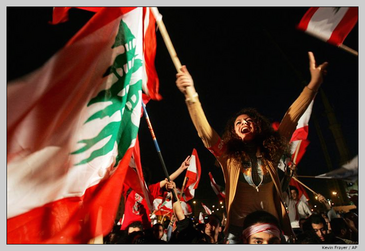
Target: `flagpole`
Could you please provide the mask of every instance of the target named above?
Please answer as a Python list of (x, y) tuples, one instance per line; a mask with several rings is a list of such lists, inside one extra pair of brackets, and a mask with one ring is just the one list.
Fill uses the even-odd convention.
[[(181, 71), (181, 66), (182, 66), (176, 52), (172, 43), (169, 35), (163, 21), (162, 20), (162, 16), (159, 12), (157, 7), (151, 7), (151, 11), (153, 14), (155, 18), (162, 37), (164, 41), (168, 51), (178, 73), (179, 72)], [(187, 87), (186, 90), (188, 97), (189, 99), (190, 97), (191, 102), (194, 102), (195, 100), (194, 94), (191, 87)]]
[(302, 185), (314, 194), (317, 195), (319, 194), (317, 193), (310, 188), (300, 181), (295, 177), (293, 176), (292, 178)]
[(186, 183), (187, 182), (189, 178), (185, 176), (182, 187), (180, 197), (180, 201), (183, 195)]
[(300, 146), (302, 142), (302, 140), (300, 140), (296, 148), (294, 157), (293, 162), (296, 167), (297, 161), (296, 162), (297, 158), (299, 152)]
[(346, 51), (351, 53), (352, 54), (356, 56), (358, 56), (358, 52), (351, 48), (343, 44), (339, 45), (338, 47)]
[[(147, 122), (148, 127), (150, 131), (153, 141), (159, 157), (165, 176), (170, 183), (170, 177), (167, 170), (162, 154), (153, 129), (145, 105), (142, 99), (142, 105), (144, 113), (145, 118)], [(176, 194), (176, 192), (173, 188), (172, 192), (173, 191), (172, 193), (175, 200), (178, 201), (178, 198)]]

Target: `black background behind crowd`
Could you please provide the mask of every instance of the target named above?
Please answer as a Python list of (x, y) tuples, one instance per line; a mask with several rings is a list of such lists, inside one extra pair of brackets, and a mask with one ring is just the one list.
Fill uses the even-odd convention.
[[(194, 79), (195, 85), (208, 119), (218, 133), (222, 133), (226, 122), (230, 116), (244, 107), (255, 107), (272, 121), (280, 121), (287, 109), (303, 88), (303, 80), (306, 84), (310, 79), (307, 51), (313, 51), (318, 63), (329, 61), (328, 73), (322, 88), (333, 110), (349, 152), (350, 159), (358, 154), (359, 98), (359, 76), (358, 57), (296, 29), (296, 26), (309, 7), (246, 7), (242, 6), (228, 7), (210, 7), (158, 7), (181, 63), (187, 66)], [(197, 149), (203, 170), (200, 183), (195, 195), (200, 210), (200, 201), (209, 206), (217, 205), (218, 200), (210, 186), (208, 172), (212, 173), (218, 184), (224, 185), (222, 173), (211, 153), (205, 149), (192, 124), (185, 105), (184, 98), (175, 85), (176, 70), (158, 31), (156, 65), (160, 83), (160, 93), (164, 98), (160, 101), (150, 101), (147, 106), (148, 112), (169, 173), (174, 172), (194, 147)], [(38, 68), (68, 41), (77, 30), (91, 17), (92, 13), (75, 9), (71, 10), (69, 22), (54, 26), (48, 24), (52, 15), (52, 7), (7, 7), (7, 81), (15, 79)], [(329, 171), (324, 150), (314, 123), (315, 117), (325, 141), (325, 145), (333, 170), (340, 167), (340, 155), (326, 114), (321, 95), (317, 95), (309, 125), (309, 139), (311, 143), (298, 167), (298, 174), (312, 176), (321, 174)], [(154, 183), (164, 178), (164, 174), (144, 118), (142, 118), (139, 133), (142, 163), (149, 172), (148, 182)], [(315, 191), (335, 200), (331, 195), (331, 183), (322, 179), (303, 178), (299, 179)], [(358, 52), (358, 25), (356, 25), (343, 43)], [(182, 186), (184, 174), (175, 181), (178, 187)], [(308, 191), (309, 196), (313, 197), (312, 193)]]

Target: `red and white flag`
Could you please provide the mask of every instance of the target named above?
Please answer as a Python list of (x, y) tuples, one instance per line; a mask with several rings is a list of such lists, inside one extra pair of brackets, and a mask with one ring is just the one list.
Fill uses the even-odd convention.
[(340, 46), (353, 28), (356, 24), (358, 20), (358, 7), (312, 7), (305, 13), (297, 27), (297, 28), (320, 39), (324, 41), (335, 45)]
[(186, 172), (185, 178), (187, 179), (185, 187), (183, 193), (183, 200), (187, 202), (193, 198), (194, 198), (195, 194), (195, 188), (196, 190), (199, 184), (201, 173), (201, 167), (199, 158), (196, 149), (193, 149), (193, 151), (190, 159), (190, 163), (188, 168)]
[[(42, 67), (25, 77), (7, 84), (7, 243), (23, 244), (28, 243), (85, 243), (97, 236), (106, 235), (113, 226), (121, 195), (121, 191), (136, 139), (141, 115), (142, 83), (146, 82), (145, 57), (144, 44), (155, 38), (143, 36), (147, 25), (156, 25), (146, 20), (148, 8), (135, 8), (106, 7), (97, 8), (97, 12), (65, 46), (48, 60)], [(65, 16), (58, 16), (58, 20), (68, 20)]]
[[(290, 140), (290, 149), (291, 157), (284, 156), (279, 160), (278, 168), (285, 172), (288, 165), (290, 165), (290, 162), (295, 162), (293, 163), (298, 164), (302, 158), (305, 152), (307, 147), (310, 143), (308, 139), (309, 125), (309, 119), (310, 119), (314, 102), (314, 97), (307, 109), (303, 114), (299, 120), (295, 131), (294, 131)], [(273, 122), (272, 126), (276, 131), (279, 127), (279, 122)]]
[(203, 217), (203, 212), (201, 212), (199, 213), (198, 222), (201, 224), (205, 224), (204, 215)]
[(210, 179), (210, 183), (212, 188), (214, 192), (217, 196), (219, 200), (220, 201), (224, 201), (225, 199), (225, 192), (223, 187), (217, 184), (212, 175), (210, 171), (208, 174)]
[(207, 215), (208, 213), (208, 215), (212, 214), (212, 212), (205, 204), (201, 202), (201, 204), (204, 209)]
[(305, 152), (307, 147), (310, 143), (308, 139), (309, 126), (309, 122), (311, 115), (313, 107), (314, 101), (314, 97), (313, 99), (299, 120), (296, 129), (293, 133), (290, 141), (291, 145), (290, 147), (290, 151), (292, 155), (292, 161), (296, 164), (298, 164), (302, 158)]

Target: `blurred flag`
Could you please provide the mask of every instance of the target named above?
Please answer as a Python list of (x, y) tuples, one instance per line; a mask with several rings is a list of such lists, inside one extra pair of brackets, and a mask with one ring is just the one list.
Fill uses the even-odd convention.
[(200, 224), (205, 224), (203, 213), (204, 212), (200, 212), (199, 214), (198, 221)]
[(220, 201), (224, 201), (225, 199), (225, 193), (224, 188), (216, 183), (210, 171), (208, 174), (210, 179), (210, 183), (213, 190), (217, 196), (219, 200)]
[(207, 215), (208, 213), (208, 215), (212, 214), (212, 212), (205, 204), (201, 202), (201, 204), (204, 209)]
[(315, 178), (328, 179), (341, 179), (350, 182), (354, 182), (359, 179), (358, 178), (358, 167), (359, 169), (358, 155), (357, 155), (350, 161), (341, 167), (327, 173), (322, 174), (315, 176)]
[[(284, 172), (286, 172), (286, 168), (293, 163), (297, 165), (299, 163), (303, 156), (309, 143), (308, 137), (309, 127), (309, 122), (311, 115), (313, 107), (314, 101), (315, 96), (299, 120), (295, 131), (294, 131), (290, 140), (290, 151), (291, 157), (284, 156), (279, 160), (278, 168)], [(274, 130), (278, 130), (279, 126), (279, 122), (273, 122), (272, 126)]]
[(309, 144), (308, 136), (309, 126), (309, 122), (311, 115), (313, 107), (314, 101), (314, 97), (313, 99), (299, 120), (296, 129), (293, 134), (290, 141), (291, 145), (290, 147), (290, 151), (292, 155), (292, 161), (296, 164), (298, 164), (302, 158), (305, 152), (307, 147)]
[[(153, 25), (148, 18), (149, 8), (135, 8), (106, 7), (95, 9), (96, 13), (63, 48), (54, 55), (39, 69), (25, 77), (7, 84), (7, 243), (87, 243), (95, 237), (108, 234), (113, 226), (121, 195), (123, 184), (137, 136), (141, 114), (142, 84), (148, 81), (146, 76), (145, 45), (151, 38), (144, 37), (147, 26)], [(57, 16), (57, 20), (67, 20), (67, 10), (63, 16)]]
[(324, 41), (335, 45), (340, 46), (358, 21), (358, 7), (310, 7), (302, 18), (297, 27), (299, 29)]
[(186, 172), (185, 178), (187, 179), (186, 184), (184, 188), (183, 195), (183, 200), (187, 202), (188, 201), (195, 197), (195, 188), (196, 190), (199, 184), (201, 173), (201, 167), (198, 155), (196, 149), (193, 149), (193, 151), (190, 159), (190, 163), (188, 168)]

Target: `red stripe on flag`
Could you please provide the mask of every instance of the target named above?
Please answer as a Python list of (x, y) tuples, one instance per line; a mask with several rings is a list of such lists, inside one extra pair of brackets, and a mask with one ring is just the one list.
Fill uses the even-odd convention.
[[(132, 147), (126, 153), (120, 162), (114, 174), (108, 179), (102, 181), (98, 184), (87, 189), (83, 197), (74, 197), (66, 198), (52, 202), (7, 220), (7, 243), (10, 244), (56, 244), (64, 243), (71, 244), (86, 243), (91, 239), (97, 236), (108, 234), (113, 226), (115, 217), (119, 204), (114, 202), (120, 200), (122, 187), (132, 152)], [(95, 227), (101, 223), (101, 228)], [(74, 216), (69, 218), (70, 214)]]
[(348, 11), (346, 13), (340, 22), (332, 33), (330, 39), (329, 37), (328, 42), (337, 45), (337, 46), (342, 44), (345, 39), (356, 24), (358, 20), (358, 8), (356, 7), (349, 7)]
[(309, 23), (311, 19), (315, 13), (318, 9), (320, 7), (311, 7), (313, 8), (308, 8), (310, 9), (306, 12), (297, 26), (298, 29), (304, 31), (306, 31)]
[(157, 44), (156, 37), (156, 31), (155, 27), (156, 21), (154, 16), (151, 12), (149, 8), (144, 8), (144, 17), (145, 19), (146, 12), (149, 11), (149, 17), (148, 26), (144, 38), (145, 39), (144, 44), (144, 54), (145, 62), (147, 77), (148, 77), (147, 82), (147, 86), (150, 98), (154, 100), (160, 100), (163, 98), (159, 93), (159, 81), (155, 67), (155, 61)]
[(303, 127), (296, 129), (292, 135), (291, 142), (297, 140), (303, 140), (307, 139), (308, 135), (308, 126), (304, 126), (306, 127)]
[[(298, 164), (304, 155), (306, 151), (306, 149), (308, 146), (310, 142), (310, 141), (304, 139), (304, 140), (301, 141), (300, 146), (298, 150), (298, 152), (295, 160), (295, 164)], [(295, 152), (292, 157), (292, 160), (294, 160)]]
[(86, 25), (82, 27), (74, 37), (70, 39), (66, 45), (66, 47), (84, 38), (93, 33), (107, 24), (118, 18), (122, 15), (124, 15), (133, 10), (137, 8), (135, 7), (104, 7), (94, 15)]

